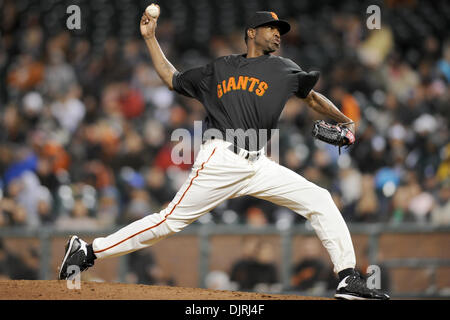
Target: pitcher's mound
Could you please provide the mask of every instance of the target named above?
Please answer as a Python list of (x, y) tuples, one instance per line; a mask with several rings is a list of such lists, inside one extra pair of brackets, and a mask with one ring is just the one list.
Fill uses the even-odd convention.
[(159, 286), (131, 284), (88, 282), (81, 282), (80, 289), (68, 289), (66, 281), (50, 280), (39, 280), (35, 281), (27, 280), (0, 280), (0, 300), (6, 300), (103, 300), (323, 300), (328, 298), (296, 296), (298, 295), (265, 294), (244, 292), (211, 290), (207, 289)]

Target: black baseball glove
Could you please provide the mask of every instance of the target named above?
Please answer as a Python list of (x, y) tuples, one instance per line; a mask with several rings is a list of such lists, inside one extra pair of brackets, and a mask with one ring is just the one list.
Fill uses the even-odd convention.
[(348, 123), (342, 124), (336, 124), (336, 125), (328, 123), (323, 120), (316, 120), (313, 127), (312, 132), (313, 137), (320, 140), (330, 144), (335, 145), (339, 147), (339, 153), (342, 146), (348, 146), (352, 145), (355, 141), (354, 135), (350, 129), (344, 126)]

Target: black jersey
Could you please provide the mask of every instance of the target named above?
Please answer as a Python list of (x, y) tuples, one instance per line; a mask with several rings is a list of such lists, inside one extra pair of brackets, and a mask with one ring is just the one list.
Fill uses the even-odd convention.
[(175, 91), (186, 96), (198, 99), (204, 106), (206, 110), (206, 129), (216, 129), (220, 131), (225, 139), (249, 150), (258, 150), (270, 139), (272, 129), (276, 128), (281, 113), (288, 99), (298, 91), (299, 87), (298, 74), (303, 70), (295, 63), (289, 59), (268, 54), (253, 58), (246, 58), (244, 54), (239, 55), (235, 54), (219, 58), (204, 66), (191, 69), (181, 73), (177, 71), (173, 78), (173, 87)]

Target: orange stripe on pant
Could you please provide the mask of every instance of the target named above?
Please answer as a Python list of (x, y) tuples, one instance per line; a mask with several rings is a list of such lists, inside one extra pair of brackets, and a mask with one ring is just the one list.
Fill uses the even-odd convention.
[(204, 167), (204, 166), (210, 159), (217, 149), (215, 147), (211, 154), (206, 161), (202, 163), (201, 168), (198, 169), (195, 176), (192, 178), (189, 185), (179, 200), (174, 206), (170, 212), (166, 215), (162, 221), (157, 224), (145, 229), (138, 232), (118, 242), (111, 246), (101, 250), (94, 251), (94, 253), (100, 253), (115, 247), (120, 244), (140, 234), (156, 227), (160, 225), (166, 221), (168, 216), (172, 214), (175, 209), (180, 203), (192, 185), (194, 180), (198, 177), (199, 173)]

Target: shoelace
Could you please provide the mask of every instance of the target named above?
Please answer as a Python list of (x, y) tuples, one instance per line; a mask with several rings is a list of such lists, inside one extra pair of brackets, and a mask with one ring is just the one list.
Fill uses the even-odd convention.
[(352, 286), (356, 284), (360, 284), (364, 281), (363, 277), (358, 273), (360, 272), (355, 272), (355, 273), (349, 276), (347, 282), (347, 284)]

